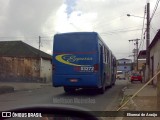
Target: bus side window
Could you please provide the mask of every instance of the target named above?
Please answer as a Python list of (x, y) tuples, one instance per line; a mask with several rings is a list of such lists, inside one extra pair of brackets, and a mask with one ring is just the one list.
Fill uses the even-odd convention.
[(106, 60), (105, 57), (106, 59), (105, 54), (105, 47), (103, 45), (103, 60), (104, 64)]
[(109, 63), (109, 51), (107, 51), (107, 63)]
[(107, 61), (107, 59), (106, 48), (104, 50), (105, 60), (105, 64)]

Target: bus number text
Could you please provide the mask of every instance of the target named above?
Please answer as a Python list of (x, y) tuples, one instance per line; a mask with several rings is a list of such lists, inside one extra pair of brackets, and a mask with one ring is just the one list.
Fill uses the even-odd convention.
[(94, 71), (94, 67), (81, 67), (81, 71), (92, 72)]

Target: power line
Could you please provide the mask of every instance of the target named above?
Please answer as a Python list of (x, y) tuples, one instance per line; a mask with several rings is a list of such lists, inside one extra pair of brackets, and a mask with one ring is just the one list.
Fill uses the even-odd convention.
[[(22, 36), (24, 37), (20, 36), (0, 36), (0, 38), (14, 40), (12, 39), (17, 39), (29, 41), (38, 41), (39, 40), (39, 36), (35, 37), (37, 36), (30, 37), (32, 36), (27, 37), (29, 36)], [(111, 35), (117, 33), (125, 32), (129, 32), (141, 30), (142, 29), (127, 29), (130, 28), (135, 28), (133, 27), (127, 27), (129, 28), (124, 28), (115, 30), (109, 31), (105, 33), (99, 33), (102, 34), (107, 34)], [(41, 36), (41, 41), (52, 41), (53, 40), (53, 36)]]
[[(139, 25), (137, 26), (132, 27), (134, 26), (130, 27), (129, 27), (118, 29), (112, 30), (110, 31), (106, 31), (105, 33), (101, 33), (99, 34), (106, 35), (112, 35), (118, 33), (128, 32), (132, 32), (142, 30), (138, 28), (142, 25)], [(131, 28), (135, 28), (136, 29), (131, 29)]]
[(156, 12), (158, 13), (155, 13), (154, 17), (158, 17), (160, 14), (160, 12)]
[[(115, 30), (107, 31), (107, 33), (105, 33), (106, 34), (112, 35), (113, 34), (120, 32), (130, 32), (140, 30), (139, 28), (131, 27), (127, 27), (129, 28), (124, 28)], [(128, 29), (130, 28), (136, 28), (134, 29)], [(104, 34), (104, 33), (101, 33), (103, 34)]]
[(114, 34), (126, 32), (130, 32), (142, 30), (140, 29), (130, 29), (132, 30), (128, 30), (116, 31), (109, 31), (105, 33), (99, 33), (103, 35), (104, 34), (110, 34), (108, 33)]
[(21, 38), (39, 38), (37, 37), (28, 37), (16, 36), (1, 36), (0, 38), (16, 38), (14, 39)]
[[(121, 16), (114, 18), (110, 21), (106, 22), (99, 22), (99, 24), (97, 24), (94, 26), (94, 30), (96, 28), (96, 29), (102, 26), (107, 26), (105, 25), (111, 24), (115, 21), (122, 18), (123, 17), (124, 17), (124, 15), (121, 15)], [(106, 18), (106, 20), (107, 20), (107, 19)], [(102, 21), (103, 21), (103, 20), (102, 19)], [(96, 27), (96, 26), (97, 26), (98, 27)], [(123, 18), (123, 19), (124, 19), (124, 18)]]
[[(1, 36), (3, 37), (0, 37), (2, 39), (8, 39), (12, 40), (10, 39), (14, 40), (13, 39), (26, 40), (30, 41), (31, 39), (31, 41), (36, 40), (38, 40), (38, 36), (36, 37), (29, 37), (23, 36), (25, 37), (14, 36), (16, 37), (13, 36), (9, 37), (5, 36)], [(52, 40), (54, 38), (49, 36), (48, 37), (46, 36), (40, 38), (46, 41), (47, 41), (49, 40), (50, 42), (49, 38)], [(48, 38), (49, 39), (44, 39), (44, 38)]]
[(143, 37), (144, 32), (143, 34), (144, 26), (144, 25), (146, 13), (146, 5), (145, 7), (143, 20), (142, 32), (141, 35), (141, 41), (138, 49), (140, 50), (141, 45), (144, 44), (144, 39), (142, 39)]
[(157, 33), (155, 29), (151, 26), (150, 26), (154, 34), (156, 34)]
[(158, 7), (158, 5), (160, 1), (160, 0), (157, 0), (157, 1), (152, 14), (150, 19), (150, 23)]
[[(138, 29), (140, 27), (140, 25), (137, 26), (134, 26), (134, 27), (121, 28), (121, 29), (118, 29), (113, 31), (122, 31), (122, 30), (130, 30), (131, 28), (135, 28), (136, 29), (137, 28)], [(137, 27), (138, 27), (138, 28)]]

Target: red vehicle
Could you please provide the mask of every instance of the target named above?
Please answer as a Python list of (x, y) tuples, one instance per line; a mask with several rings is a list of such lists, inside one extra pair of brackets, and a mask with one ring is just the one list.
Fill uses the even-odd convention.
[(142, 84), (142, 76), (141, 75), (137, 73), (133, 73), (131, 76), (131, 82), (136, 81), (140, 81)]

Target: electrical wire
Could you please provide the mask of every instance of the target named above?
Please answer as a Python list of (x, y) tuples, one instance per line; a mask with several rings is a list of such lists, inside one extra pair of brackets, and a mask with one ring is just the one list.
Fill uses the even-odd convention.
[(160, 1), (160, 0), (157, 0), (157, 1), (152, 14), (150, 20), (151, 23), (151, 19), (152, 20), (155, 13), (158, 7), (158, 5)]
[(150, 25), (151, 28), (153, 33), (156, 34), (157, 33), (155, 29)]
[[(140, 44), (138, 48), (139, 51), (141, 46), (143, 43), (144, 45), (144, 39), (142, 39), (143, 37), (144, 24), (145, 20), (146, 12), (146, 5), (145, 7), (143, 20), (143, 23), (141, 35), (141, 40)], [(143, 48), (142, 47), (142, 49), (143, 49)]]
[[(96, 29), (102, 26), (105, 26), (109, 24), (113, 24), (114, 21), (118, 20), (118, 19), (122, 19), (122, 17), (124, 17), (124, 15), (122, 15), (118, 17), (113, 18), (111, 21), (108, 21), (108, 22), (99, 22), (98, 24), (94, 25), (94, 29), (96, 28)], [(103, 19), (106, 21), (107, 19), (106, 17), (103, 17), (102, 21), (103, 21)], [(105, 19), (104, 18), (105, 18)], [(97, 27), (96, 27), (97, 26)]]
[(100, 33), (101, 35), (105, 35), (110, 33), (111, 34), (116, 34), (126, 32), (132, 32), (142, 30), (140, 29), (130, 29), (132, 30), (128, 30), (116, 31), (109, 31), (104, 33)]
[[(37, 37), (18, 37), (20, 36), (15, 37), (11, 36), (13, 37), (9, 37), (5, 36), (7, 37), (3, 36), (4, 37), (0, 37), (2, 39), (8, 39), (4, 41), (10, 40), (11, 42), (13, 39), (17, 40), (15, 39), (20, 40), (31, 41), (35, 41), (39, 39), (37, 35)], [(50, 41), (54, 38), (49, 36), (48, 37), (46, 36), (42, 37), (44, 36), (42, 36), (41, 38), (46, 41)], [(46, 38), (48, 39), (43, 39)], [(12, 40), (11, 41), (11, 39), (12, 39)], [(2, 40), (1, 39), (1, 41), (2, 41)]]

